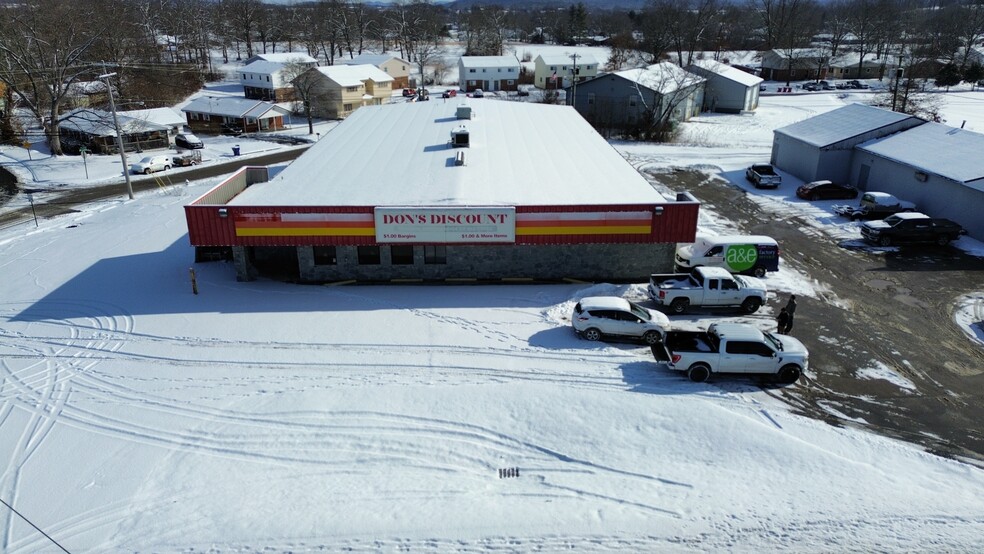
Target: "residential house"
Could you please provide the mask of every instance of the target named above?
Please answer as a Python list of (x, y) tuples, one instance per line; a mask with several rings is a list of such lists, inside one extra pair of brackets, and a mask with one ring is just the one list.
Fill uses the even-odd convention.
[(76, 81), (70, 84), (68, 87), (63, 107), (68, 109), (81, 108), (86, 108), (92, 106), (101, 106), (109, 103), (107, 84), (103, 81), (97, 80), (95, 81)]
[(850, 175), (860, 189), (886, 192), (915, 203), (918, 210), (931, 216), (949, 218), (961, 224), (972, 238), (984, 241), (984, 220), (981, 216), (981, 208), (984, 204), (984, 159), (980, 154), (984, 149), (984, 135), (970, 131), (932, 122), (928, 122), (893, 135), (868, 141), (858, 146), (850, 167)]
[(248, 65), (259, 60), (281, 63), (299, 63), (314, 66), (318, 65), (318, 60), (305, 53), (295, 52), (282, 52), (280, 53), (270, 53), (256, 54), (244, 61), (244, 65)]
[[(78, 108), (61, 115), (58, 124), (59, 137), (63, 148), (67, 153), (78, 153), (83, 147), (94, 153), (110, 154), (119, 152), (117, 141), (117, 128), (111, 112), (88, 108)], [(139, 151), (158, 148), (167, 148), (170, 144), (168, 126), (118, 113), (117, 118), (124, 151)]]
[(771, 162), (779, 168), (806, 182), (825, 179), (840, 183), (850, 183), (850, 169), (856, 146), (865, 142), (895, 134), (925, 124), (924, 120), (911, 115), (855, 103), (792, 124), (775, 130), (771, 158)]
[(697, 60), (686, 69), (689, 71), (706, 79), (703, 104), (703, 109), (707, 111), (729, 113), (742, 113), (754, 111), (759, 103), (760, 85), (764, 79), (728, 65), (711, 60)]
[(581, 82), (594, 78), (598, 75), (600, 64), (591, 54), (540, 54), (534, 61), (534, 85), (541, 89), (561, 89), (572, 85), (574, 81)]
[(789, 81), (815, 79), (826, 79), (829, 59), (829, 52), (823, 49), (815, 48), (799, 48), (787, 50), (769, 50), (762, 55), (761, 68), (761, 75), (765, 80), (778, 81)]
[(897, 57), (894, 63), (884, 54), (879, 57), (872, 53), (865, 55), (863, 62), (858, 52), (846, 52), (833, 57), (829, 61), (826, 78), (831, 79), (881, 79), (897, 66)]
[(284, 117), (289, 122), (290, 111), (274, 104), (258, 100), (233, 97), (206, 97), (195, 98), (180, 110), (186, 114), (187, 124), (193, 131), (211, 134), (221, 134), (226, 126), (234, 126), (240, 128), (245, 132), (261, 132), (285, 129)]
[(627, 70), (602, 75), (565, 89), (569, 103), (587, 120), (599, 129), (629, 129), (652, 124), (654, 120), (674, 123), (687, 120), (699, 113), (703, 100), (705, 79), (667, 61), (646, 67)]
[(492, 91), (517, 91), (520, 72), (520, 61), (513, 55), (507, 56), (460, 56), (459, 61), (459, 85), (465, 92), (470, 92), (480, 89), (487, 92)]
[(312, 86), (310, 95), (313, 115), (322, 118), (339, 119), (344, 118), (360, 107), (388, 103), (392, 95), (392, 77), (373, 65), (340, 65), (311, 68), (298, 79), (311, 79)]
[(410, 74), (413, 64), (392, 54), (372, 54), (364, 53), (342, 63), (345, 65), (363, 65), (367, 64), (375, 66), (393, 78), (392, 89), (395, 90), (411, 87)]
[(174, 135), (179, 134), (187, 123), (186, 116), (179, 110), (169, 107), (163, 107), (161, 108), (156, 108), (122, 111), (118, 111), (118, 115), (149, 122), (167, 127), (169, 136), (173, 140)]
[(291, 80), (304, 70), (298, 68), (313, 67), (317, 64), (296, 57), (293, 61), (278, 61), (258, 60), (244, 66), (238, 70), (239, 80), (244, 89), (244, 96), (249, 99), (263, 100), (273, 102), (289, 102), (295, 99), (293, 87)]

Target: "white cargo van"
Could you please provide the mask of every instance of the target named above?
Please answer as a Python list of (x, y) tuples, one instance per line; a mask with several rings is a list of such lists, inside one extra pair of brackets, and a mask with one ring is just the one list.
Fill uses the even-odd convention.
[(675, 256), (675, 265), (678, 271), (687, 271), (699, 266), (721, 267), (735, 273), (764, 277), (767, 271), (778, 271), (779, 249), (777, 242), (771, 237), (755, 235), (736, 235), (706, 236), (698, 235), (694, 243), (678, 246)]

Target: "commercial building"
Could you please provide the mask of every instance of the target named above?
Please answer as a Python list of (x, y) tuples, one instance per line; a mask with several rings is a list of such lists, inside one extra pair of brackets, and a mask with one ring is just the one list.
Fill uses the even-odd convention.
[(653, 272), (672, 271), (675, 243), (694, 241), (699, 203), (685, 192), (666, 199), (570, 107), (466, 98), (365, 107), (355, 112), (281, 172), (262, 167), (246, 167), (186, 207), (190, 243), (198, 249), (198, 260), (216, 249), (231, 249), (240, 281), (263, 275), (305, 282), (350, 280), (536, 279), (639, 280)]
[(825, 179), (841, 183), (852, 182), (848, 177), (856, 146), (867, 141), (891, 135), (923, 124), (925, 121), (915, 116), (855, 103), (804, 120), (775, 130), (771, 156), (771, 163), (806, 182)]

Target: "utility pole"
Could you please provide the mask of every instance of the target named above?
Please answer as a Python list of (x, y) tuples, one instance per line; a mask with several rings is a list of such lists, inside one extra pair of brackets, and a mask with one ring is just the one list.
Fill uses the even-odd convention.
[(575, 53), (571, 55), (573, 62), (571, 71), (572, 81), (570, 105), (572, 106), (576, 106), (576, 95), (577, 73), (577, 61), (578, 55)]
[(123, 167), (123, 173), (125, 178), (126, 188), (129, 199), (134, 199), (134, 197), (127, 160), (115, 105), (113, 90), (109, 78), (117, 74), (113, 72), (98, 76), (97, 78), (104, 80), (107, 86), (117, 143)]

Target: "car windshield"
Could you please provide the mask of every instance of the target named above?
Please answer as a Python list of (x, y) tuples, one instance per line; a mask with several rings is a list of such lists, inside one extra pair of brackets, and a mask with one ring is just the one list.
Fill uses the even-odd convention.
[(150, 163), (153, 161), (153, 157), (145, 157), (139, 161), (141, 162), (139, 163)]
[(633, 302), (629, 302), (630, 310), (633, 314), (639, 317), (645, 321), (651, 321), (651, 315), (648, 310), (641, 306)]
[(781, 341), (778, 340), (772, 333), (768, 332), (763, 332), (764, 337), (773, 345), (775, 349), (779, 351), (783, 351), (783, 347)]

